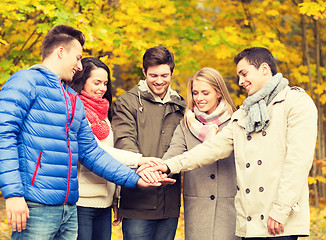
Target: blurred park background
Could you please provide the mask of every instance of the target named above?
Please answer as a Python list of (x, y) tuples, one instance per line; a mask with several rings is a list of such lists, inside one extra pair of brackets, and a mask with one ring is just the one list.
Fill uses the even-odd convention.
[[(146, 49), (160, 44), (164, 45), (175, 54), (176, 66), (175, 73), (171, 84), (182, 96), (186, 97), (186, 81), (201, 67), (211, 67), (217, 69), (225, 79), (235, 104), (239, 106), (246, 97), (245, 92), (238, 87), (235, 66), (232, 59), (239, 51), (251, 46), (262, 46), (270, 49), (277, 60), (279, 71), (290, 81), (290, 85), (296, 85), (304, 88), (313, 99), (319, 111), (319, 132), (314, 163), (309, 177), (311, 208), (311, 236), (303, 239), (315, 240), (326, 239), (326, 146), (325, 132), (326, 93), (326, 0), (161, 0), (1, 0), (0, 5), (0, 88), (13, 72), (41, 62), (41, 43), (48, 30), (56, 24), (67, 24), (82, 30), (87, 37), (83, 55), (98, 57), (109, 66), (113, 79), (114, 95), (118, 96), (132, 87), (143, 77), (141, 69), (142, 57)], [(8, 239), (10, 230), (6, 225), (3, 198), (0, 202), (0, 239)], [(177, 239), (183, 239), (183, 219), (181, 215)], [(119, 227), (114, 229), (113, 239), (122, 239)]]

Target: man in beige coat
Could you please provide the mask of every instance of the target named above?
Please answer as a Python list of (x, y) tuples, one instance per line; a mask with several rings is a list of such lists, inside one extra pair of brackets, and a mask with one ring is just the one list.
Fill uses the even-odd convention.
[(237, 65), (237, 74), (239, 78), (239, 85), (246, 89), (248, 96), (241, 107), (234, 113), (229, 123), (220, 133), (189, 151), (183, 154), (170, 159), (154, 168), (173, 173), (195, 169), (210, 164), (218, 159), (222, 159), (230, 155), (234, 149), (237, 177), (237, 194), (235, 200), (235, 205), (237, 213), (236, 234), (244, 239), (252, 239), (294, 240), (301, 236), (309, 235), (310, 218), (309, 213), (309, 195), (307, 178), (312, 164), (317, 132), (317, 110), (311, 98), (301, 88), (288, 86), (288, 81), (277, 70), (275, 60), (268, 49), (257, 47), (253, 47), (244, 50), (237, 55), (234, 60)]

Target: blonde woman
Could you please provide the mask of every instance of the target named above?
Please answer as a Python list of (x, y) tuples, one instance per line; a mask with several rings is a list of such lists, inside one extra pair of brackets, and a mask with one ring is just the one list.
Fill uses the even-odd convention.
[[(236, 192), (236, 177), (234, 159), (233, 153), (229, 158), (212, 163), (211, 165), (184, 173), (183, 191), (185, 220), (185, 239), (190, 240), (206, 239), (215, 240), (227, 240), (238, 239), (235, 235), (235, 228), (236, 214), (234, 206), (234, 199)], [(180, 154), (191, 149), (205, 140), (213, 136), (225, 126), (229, 121), (232, 114), (236, 109), (231, 99), (224, 81), (219, 72), (212, 68), (205, 67), (195, 73), (188, 83), (187, 98), (188, 105), (183, 119), (175, 131), (169, 149), (163, 158), (167, 159)]]

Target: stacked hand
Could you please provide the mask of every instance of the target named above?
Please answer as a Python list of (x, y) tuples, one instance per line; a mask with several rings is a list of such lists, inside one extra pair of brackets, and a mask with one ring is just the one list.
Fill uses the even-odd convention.
[(159, 186), (163, 185), (174, 184), (176, 180), (171, 178), (168, 178), (167, 174), (166, 174), (162, 172), (167, 172), (167, 167), (161, 159), (150, 157), (142, 157), (140, 162), (139, 165), (142, 165), (138, 168), (137, 172), (140, 176), (141, 177), (138, 183), (139, 187)]

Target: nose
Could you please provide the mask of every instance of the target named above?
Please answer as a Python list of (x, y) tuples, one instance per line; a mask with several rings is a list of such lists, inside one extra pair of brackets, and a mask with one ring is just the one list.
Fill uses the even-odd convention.
[(199, 101), (203, 99), (203, 96), (200, 92), (197, 96), (197, 100)]
[(106, 85), (103, 83), (104, 84), (100, 84), (100, 90), (105, 92), (106, 90)]
[(241, 86), (242, 86), (244, 82), (244, 78), (241, 76), (237, 77), (239, 78), (238, 85)]
[(160, 83), (159, 84), (163, 82), (163, 78), (160, 76), (158, 76), (156, 82), (156, 83)]
[(79, 71), (82, 71), (83, 67), (82, 66), (81, 60), (79, 60), (77, 64), (77, 67)]

